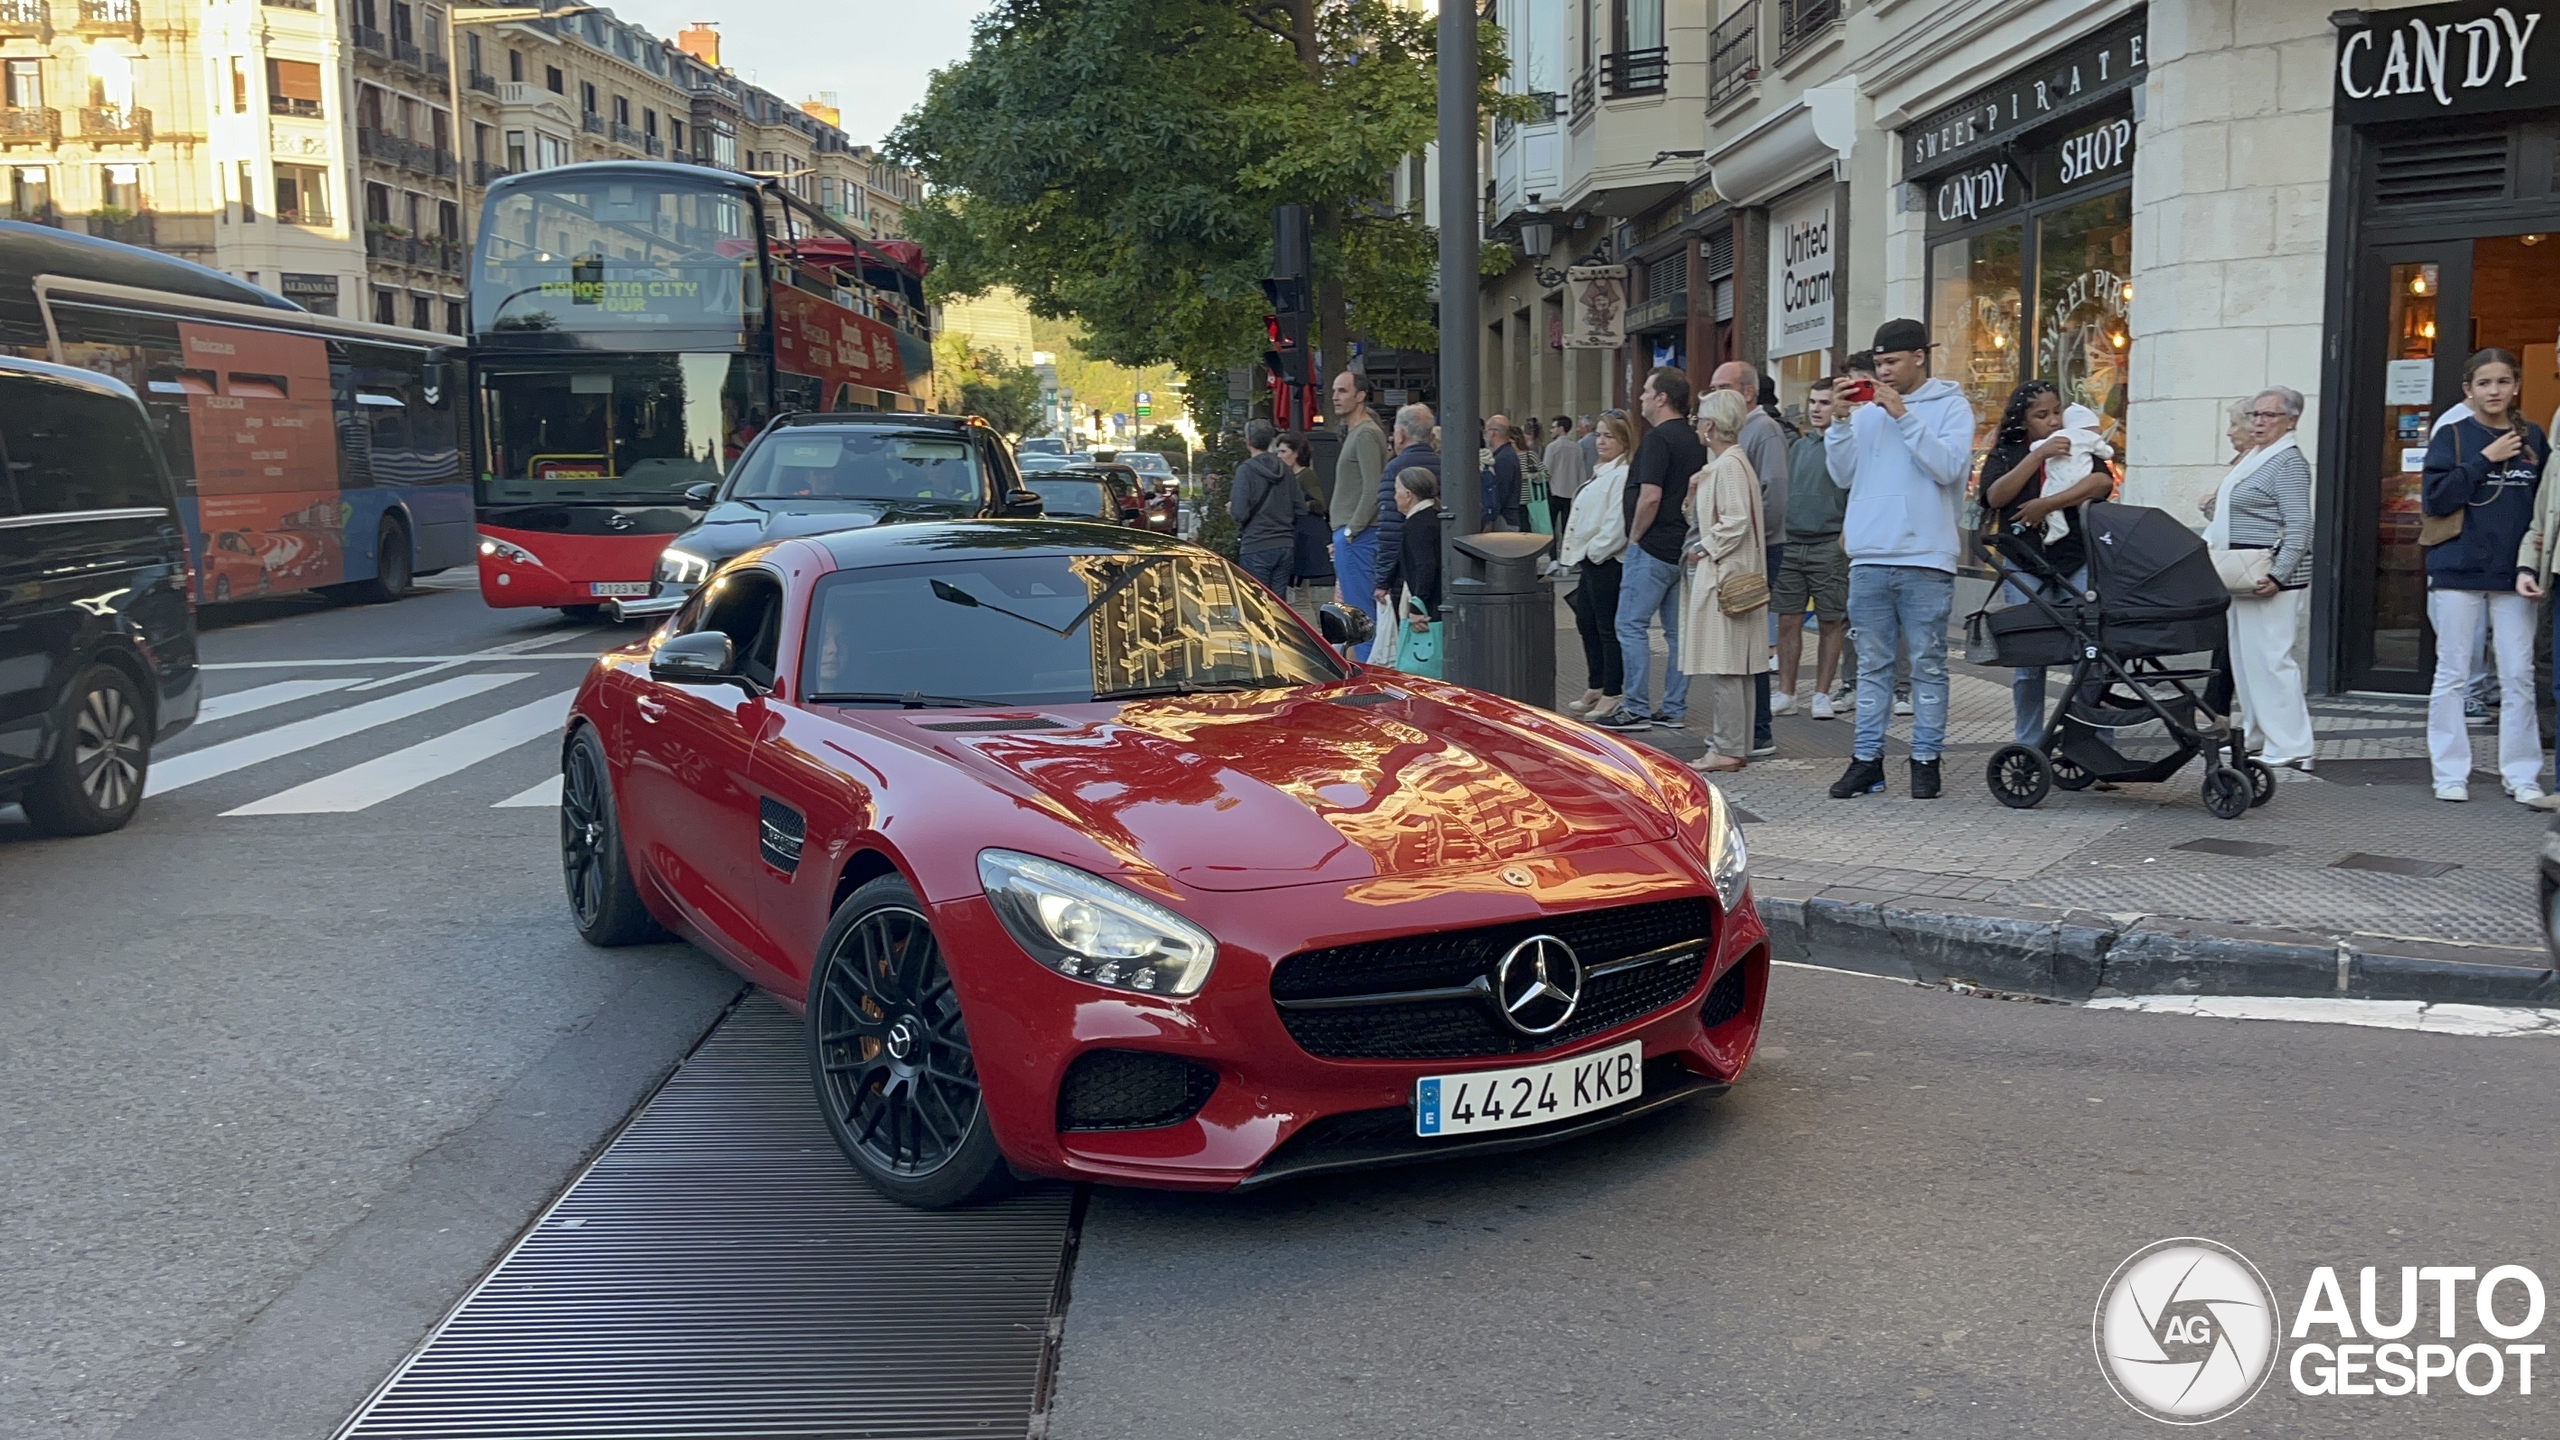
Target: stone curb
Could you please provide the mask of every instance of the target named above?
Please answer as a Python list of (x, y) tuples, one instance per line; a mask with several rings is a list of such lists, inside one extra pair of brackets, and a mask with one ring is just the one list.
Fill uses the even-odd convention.
[(1853, 889), (1755, 881), (1752, 891), (1776, 958), (1934, 985), (1958, 984), (2066, 1001), (2135, 994), (2332, 997), (2515, 1005), (2560, 1003), (2560, 980), (2543, 951), (2363, 934), (2328, 935), (2036, 906), (2000, 905)]

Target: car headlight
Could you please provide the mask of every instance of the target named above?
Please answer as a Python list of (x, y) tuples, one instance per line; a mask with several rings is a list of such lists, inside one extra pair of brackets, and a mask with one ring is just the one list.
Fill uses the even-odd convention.
[(479, 552), (482, 556), (495, 558), (517, 564), (530, 565), (539, 564), (538, 560), (530, 551), (506, 541), (484, 536), (479, 543)]
[(712, 568), (712, 562), (707, 558), (670, 546), (661, 553), (655, 577), (659, 582), (687, 586), (699, 585), (707, 576)]
[(1748, 880), (1748, 855), (1741, 825), (1734, 819), (1727, 801), (1719, 787), (1709, 784), (1710, 810), (1707, 852), (1711, 881), (1723, 910), (1730, 913), (1739, 905)]
[(1016, 941), (1039, 962), (1069, 977), (1108, 988), (1184, 997), (1198, 991), (1208, 978), (1216, 956), (1216, 940), (1197, 926), (1148, 899), (1075, 868), (1026, 854), (994, 849), (981, 852), (977, 869), (995, 912)]

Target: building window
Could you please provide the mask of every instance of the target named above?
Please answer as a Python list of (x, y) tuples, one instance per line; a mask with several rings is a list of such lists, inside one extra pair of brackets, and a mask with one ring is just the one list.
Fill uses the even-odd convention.
[(505, 131), (504, 159), (508, 169), (515, 172), (523, 172), (530, 168), (528, 161), (525, 132), (520, 130)]
[(269, 58), (266, 63), (270, 113), (280, 115), (319, 117), (323, 114), (320, 68), (317, 63)]
[(492, 127), (474, 122), (473, 131), (473, 157), (475, 161), (485, 164), (490, 160), (492, 146), (491, 137), (494, 132)]
[(612, 99), (612, 119), (616, 124), (628, 127), (630, 120), (630, 103), (628, 97), (617, 94)]
[(539, 168), (550, 168), (568, 164), (570, 157), (570, 143), (563, 138), (537, 132), (536, 138), (539, 146)]
[(469, 75), (475, 79), (485, 73), (483, 39), (477, 32), (466, 34), (466, 51)]
[(438, 201), (437, 234), (447, 241), (458, 242), (461, 238), (460, 210), (458, 204), (452, 201)]
[(566, 94), (564, 73), (558, 66), (545, 66), (546, 86), (552, 93)]
[(368, 183), (365, 187), (365, 218), (368, 229), (389, 227), (392, 219), (391, 191), (382, 184)]
[(659, 135), (659, 114), (653, 109), (643, 109), (642, 133), (647, 137), (654, 138)]
[(373, 319), (375, 323), (396, 326), (399, 322), (396, 293), (390, 289), (376, 288), (373, 293)]
[(318, 167), (278, 163), (276, 167), (276, 217), (287, 223), (316, 227), (330, 224), (327, 172)]
[(244, 160), (237, 164), (237, 190), (241, 221), (245, 223), (255, 222), (258, 218), (254, 203), (255, 189), (252, 162)]
[(441, 155), (450, 153), (452, 149), (451, 138), (452, 133), (450, 115), (442, 109), (429, 109), (429, 132), (425, 138), (429, 140), (434, 151)]
[(599, 100), (597, 88), (592, 82), (582, 82), (580, 88), (582, 112), (586, 114), (597, 114), (599, 107)]
[(523, 83), (526, 77), (526, 67), (524, 57), (521, 51), (510, 50), (508, 55), (509, 81), (515, 83)]
[(247, 113), (250, 103), (250, 78), (247, 62), (244, 57), (235, 56), (230, 58), (229, 67), (231, 95), (231, 106), (233, 113)]
[(458, 336), (464, 334), (464, 304), (459, 300), (448, 299), (444, 302), (445, 330), (449, 333)]
[(425, 222), (427, 213), (426, 198), (415, 192), (403, 192), (403, 227), (413, 236), (422, 236), (426, 233)]
[(40, 109), (45, 104), (40, 60), (14, 59), (6, 62), (5, 93), (6, 106), (10, 109)]
[(51, 219), (50, 172), (43, 166), (13, 166), (8, 168), (10, 177), (8, 218), (45, 224)]
[(433, 329), (433, 301), (427, 296), (412, 295), (411, 299), (410, 314), (410, 324), (412, 328), (423, 330)]
[(100, 187), (101, 209), (135, 216), (145, 208), (139, 179), (140, 166), (133, 164), (110, 164), (100, 167)]
[(671, 118), (669, 122), (670, 134), (670, 147), (673, 152), (680, 155), (686, 153), (686, 127), (684, 121)]

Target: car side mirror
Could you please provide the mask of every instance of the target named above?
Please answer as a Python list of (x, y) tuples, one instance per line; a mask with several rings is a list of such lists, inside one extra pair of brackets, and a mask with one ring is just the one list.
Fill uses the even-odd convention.
[(1319, 609), (1319, 627), (1323, 637), (1328, 643), (1338, 648), (1366, 643), (1375, 636), (1375, 619), (1367, 612), (1336, 602), (1326, 604)]
[(693, 684), (747, 683), (735, 673), (733, 642), (727, 634), (716, 631), (699, 631), (669, 638), (660, 644), (650, 660), (651, 679), (664, 683)]
[(707, 508), (715, 502), (718, 488), (716, 484), (706, 482), (688, 486), (683, 493), (685, 502), (691, 507), (700, 508)]
[(1045, 503), (1038, 492), (1025, 488), (1008, 491), (1000, 509), (1003, 516), (1019, 518), (1036, 518), (1045, 514)]

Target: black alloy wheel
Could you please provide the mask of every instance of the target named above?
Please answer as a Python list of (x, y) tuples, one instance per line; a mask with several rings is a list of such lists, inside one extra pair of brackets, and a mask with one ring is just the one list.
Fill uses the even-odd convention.
[(2006, 807), (2020, 809), (2034, 808), (2050, 793), (2054, 776), (2048, 757), (2033, 746), (2013, 743), (1996, 751), (1989, 761), (1986, 777), (1991, 793)]
[(2082, 791), (2096, 783), (2096, 776), (2065, 756), (2055, 755), (2048, 758), (2054, 785), (2068, 791)]
[(138, 688), (124, 671), (103, 663), (81, 672), (71, 688), (67, 715), (52, 758), (20, 798), (28, 820), (42, 833), (65, 836), (97, 834), (121, 828), (140, 807), (149, 763), (149, 737)]
[(2219, 819), (2229, 820), (2239, 818), (2252, 806), (2252, 792), (2250, 778), (2239, 770), (2225, 765), (2217, 764), (2207, 770), (2203, 782), (2202, 793), (2208, 811)]
[(601, 741), (591, 727), (581, 726), (564, 752), (559, 823), (564, 883), (576, 926), (583, 940), (600, 947), (619, 947), (663, 939), (666, 933), (646, 909), (632, 879)]
[(949, 970), (922, 904), (902, 878), (890, 875), (864, 885), (841, 906), (822, 943), (809, 1001), (813, 1078), (828, 1126), (854, 1164), (885, 1197), (917, 1208), (942, 1209), (993, 1198), (1011, 1185), (986, 1115), (976, 1067)]

